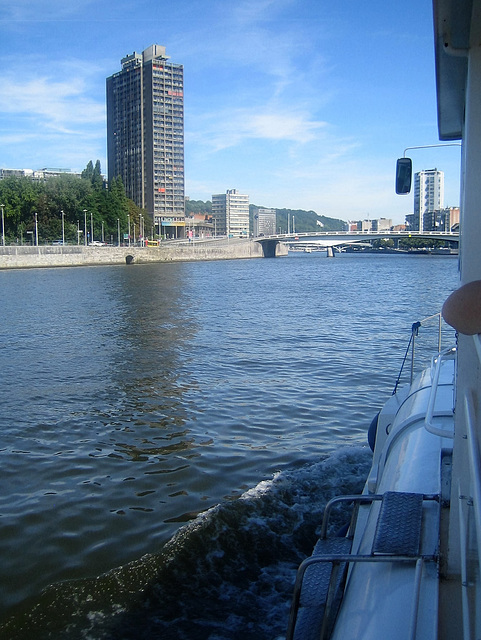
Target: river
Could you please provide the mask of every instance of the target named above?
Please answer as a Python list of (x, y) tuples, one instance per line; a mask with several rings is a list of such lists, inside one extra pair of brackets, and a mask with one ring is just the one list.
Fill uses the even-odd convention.
[[(199, 640), (277, 640), (284, 635), (296, 566), (314, 544), (325, 500), (338, 493), (360, 492), (371, 460), (365, 437), (372, 418), (391, 394), (414, 322), (436, 313), (457, 283), (457, 260), (449, 256), (342, 254), (327, 260), (324, 253), (290, 254), (288, 258), (145, 265), (1, 271), (0, 371), (2, 376), (0, 454), (2, 481), (0, 499), (0, 631), (3, 638), (151, 638)], [(418, 354), (426, 357), (435, 346), (435, 328), (428, 325), (418, 337)], [(453, 342), (453, 332), (446, 328), (445, 342)]]

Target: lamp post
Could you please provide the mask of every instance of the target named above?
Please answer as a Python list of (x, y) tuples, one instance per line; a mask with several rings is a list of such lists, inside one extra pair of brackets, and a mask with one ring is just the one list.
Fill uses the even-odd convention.
[(102, 220), (101, 227), (101, 238), (103, 244), (104, 241), (104, 223)]
[(79, 239), (81, 231), (80, 232), (79, 221), (78, 219), (77, 224), (77, 245), (81, 244), (80, 243)]
[(38, 219), (37, 212), (35, 212), (35, 246), (39, 247), (38, 246)]
[(130, 248), (130, 214), (128, 214), (128, 245)]
[(87, 244), (87, 210), (85, 209), (83, 210), (84, 214), (84, 246), (88, 245)]
[(0, 204), (1, 209), (2, 223), (2, 245), (5, 246), (5, 234), (4, 215), (4, 204)]
[(90, 242), (93, 242), (94, 238), (93, 231), (93, 214), (91, 211), (90, 218), (90, 225), (91, 229), (90, 232)]
[(118, 217), (117, 221), (118, 225), (118, 245), (120, 248), (120, 222)]
[(61, 210), (62, 222), (62, 246), (65, 245), (65, 234), (64, 217), (64, 212), (65, 211)]

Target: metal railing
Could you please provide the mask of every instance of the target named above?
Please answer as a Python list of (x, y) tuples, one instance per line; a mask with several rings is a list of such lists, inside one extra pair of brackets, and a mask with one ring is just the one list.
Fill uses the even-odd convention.
[(411, 353), (410, 362), (410, 384), (412, 384), (414, 377), (414, 371), (416, 348), (416, 338), (418, 337), (420, 328), (430, 321), (436, 319), (438, 324), (437, 339), (437, 354), (441, 354), (442, 344), (442, 326), (443, 320), (440, 312), (427, 317), (420, 321), (413, 323), (411, 329), (411, 334), (401, 366), (392, 394), (392, 396), (396, 394), (409, 353)]
[[(441, 437), (454, 438), (454, 425), (452, 425), (452, 429), (445, 429), (435, 426), (433, 422), (434, 412), (434, 408), (439, 384), (439, 380), (442, 363), (448, 359), (454, 359), (456, 352), (455, 348), (450, 347), (442, 352), (439, 352), (437, 357), (434, 361), (434, 370), (432, 382), (425, 419), (425, 428), (428, 432)], [(448, 416), (453, 416), (452, 411)]]

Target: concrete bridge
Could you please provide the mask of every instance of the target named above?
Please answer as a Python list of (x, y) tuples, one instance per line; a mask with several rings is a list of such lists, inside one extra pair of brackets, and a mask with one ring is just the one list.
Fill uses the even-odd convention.
[(433, 239), (459, 243), (459, 232), (417, 231), (388, 231), (331, 231), (279, 234), (254, 238), (254, 240), (262, 245), (264, 257), (275, 257), (277, 243), (283, 243), (293, 247), (317, 249), (324, 248), (328, 250), (328, 255), (332, 255), (332, 248), (359, 243), (365, 243), (377, 239), (387, 239), (414, 238)]

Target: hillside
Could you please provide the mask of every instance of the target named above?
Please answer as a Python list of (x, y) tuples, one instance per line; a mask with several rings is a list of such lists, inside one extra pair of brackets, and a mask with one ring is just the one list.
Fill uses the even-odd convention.
[[(287, 232), (287, 217), (289, 216), (289, 225), (290, 231), (294, 230), (300, 233), (314, 231), (334, 231), (346, 229), (346, 222), (342, 220), (328, 217), (318, 214), (314, 211), (297, 210), (287, 209), (277, 209), (277, 228), (283, 233)], [(259, 207), (255, 205), (250, 205), (250, 223), (252, 226), (252, 221), (253, 211), (258, 209)]]
[[(342, 230), (346, 228), (346, 222), (342, 220), (333, 218), (318, 214), (314, 211), (297, 210), (285, 209), (277, 209), (277, 229), (283, 233), (287, 232), (287, 217), (289, 216), (289, 225), (291, 232), (293, 229), (293, 221), (294, 219), (295, 231), (300, 233), (304, 232), (325, 230), (326, 231)], [(185, 204), (185, 209), (186, 215), (193, 213), (201, 213), (212, 214), (212, 201), (191, 200), (187, 200)], [(258, 208), (262, 208), (261, 205), (250, 204), (249, 209), (250, 229), (253, 230), (253, 217)]]

